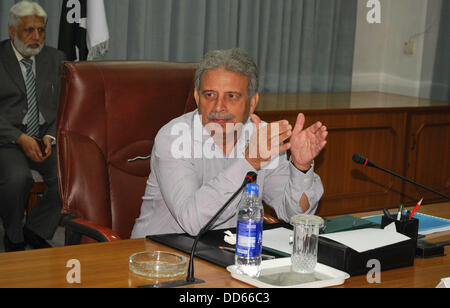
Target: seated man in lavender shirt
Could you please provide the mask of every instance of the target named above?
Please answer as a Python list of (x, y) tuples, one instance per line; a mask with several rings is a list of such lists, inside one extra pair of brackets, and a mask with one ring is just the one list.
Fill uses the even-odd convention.
[[(290, 217), (301, 213), (314, 214), (323, 193), (323, 187), (319, 176), (314, 173), (313, 160), (325, 146), (328, 131), (319, 121), (304, 130), (305, 116), (299, 113), (294, 128), (285, 120), (268, 124), (261, 121), (254, 113), (259, 98), (257, 68), (250, 56), (240, 49), (208, 51), (196, 70), (194, 95), (198, 109), (173, 120), (160, 129), (156, 137), (151, 159), (151, 171), (147, 184), (139, 218), (135, 222), (132, 234), (133, 238), (159, 234), (182, 233), (196, 235), (240, 186), (248, 171), (256, 171), (261, 199), (274, 209), (279, 219), (289, 221)], [(236, 198), (217, 220), (214, 229), (235, 227), (238, 202), (240, 198)], [(290, 160), (286, 155), (287, 150), (291, 151)]]

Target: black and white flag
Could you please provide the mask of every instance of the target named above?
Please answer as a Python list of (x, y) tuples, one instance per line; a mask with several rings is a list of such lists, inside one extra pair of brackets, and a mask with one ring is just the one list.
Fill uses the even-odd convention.
[(65, 51), (68, 61), (75, 61), (92, 60), (105, 54), (108, 50), (109, 34), (106, 18), (105, 9), (103, 0), (64, 0), (61, 13), (58, 49)]

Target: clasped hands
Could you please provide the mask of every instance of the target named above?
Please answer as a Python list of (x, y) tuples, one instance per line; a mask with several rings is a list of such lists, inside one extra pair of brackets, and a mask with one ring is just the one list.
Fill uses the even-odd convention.
[(303, 171), (310, 169), (313, 160), (327, 144), (326, 138), (328, 134), (327, 128), (321, 122), (317, 122), (305, 129), (303, 129), (305, 122), (305, 117), (301, 112), (297, 118), (294, 128), (285, 120), (270, 123), (265, 126), (261, 126), (261, 119), (253, 113), (251, 117), (256, 129), (252, 135), (248, 146), (245, 152), (245, 157), (250, 164), (257, 170), (272, 160), (276, 156), (285, 151), (290, 150), (292, 161), (296, 168)]
[(51, 154), (52, 148), (51, 150), (52, 139), (48, 136), (44, 136), (41, 141), (43, 144), (42, 149), (40, 143), (39, 139), (29, 136), (23, 133), (19, 137), (15, 142), (20, 145), (25, 153), (31, 160), (35, 162), (40, 163), (46, 160)]

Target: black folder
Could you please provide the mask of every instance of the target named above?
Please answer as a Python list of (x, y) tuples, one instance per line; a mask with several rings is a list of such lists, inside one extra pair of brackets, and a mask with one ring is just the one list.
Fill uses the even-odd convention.
[[(196, 249), (195, 256), (202, 259), (225, 268), (235, 263), (235, 257), (234, 252), (229, 251), (225, 251), (219, 248), (221, 246), (235, 248), (235, 246), (229, 245), (224, 241), (224, 232), (228, 230), (235, 234), (237, 230), (234, 228), (227, 228), (229, 229), (214, 230), (210, 230), (200, 238)], [(145, 237), (151, 240), (181, 251), (190, 254), (195, 237), (184, 234), (166, 234), (162, 235), (149, 235)], [(282, 223), (276, 224), (264, 224), (264, 230), (280, 227), (281, 226), (286, 227), (287, 224)], [(278, 255), (270, 252), (266, 253), (277, 257), (281, 257)]]
[[(225, 268), (230, 265), (234, 265), (234, 253), (229, 251), (225, 251), (219, 248), (221, 246), (225, 246), (224, 237), (224, 230), (214, 230), (208, 232), (202, 236), (198, 243), (195, 256)], [(162, 235), (148, 235), (146, 238), (151, 240), (181, 251), (185, 253), (190, 254), (194, 241), (194, 237), (184, 234), (166, 234)]]

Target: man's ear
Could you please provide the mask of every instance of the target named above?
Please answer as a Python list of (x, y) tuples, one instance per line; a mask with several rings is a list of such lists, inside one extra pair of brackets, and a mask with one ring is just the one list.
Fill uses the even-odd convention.
[(259, 101), (259, 94), (258, 92), (254, 94), (250, 99), (250, 114), (253, 114), (256, 108)]
[(16, 31), (15, 27), (10, 26), (9, 28), (8, 26), (8, 32), (11, 40), (14, 41), (16, 33)]
[(199, 94), (197, 90), (198, 89), (194, 89), (194, 98), (198, 108), (199, 105)]

